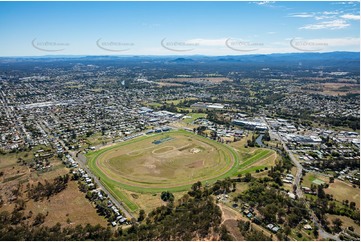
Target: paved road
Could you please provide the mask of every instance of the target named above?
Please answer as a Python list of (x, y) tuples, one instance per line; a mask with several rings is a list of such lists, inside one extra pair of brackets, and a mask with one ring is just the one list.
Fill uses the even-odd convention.
[[(281, 138), (281, 142), (285, 151), (286, 151), (290, 158), (292, 162), (293, 162), (297, 169), (296, 175), (294, 181), (294, 185), (296, 185), (296, 193), (299, 198), (302, 198), (303, 196), (303, 194), (300, 182), (301, 181), (302, 173), (302, 166), (299, 162), (294, 156), (291, 150), (289, 150), (287, 146), (283, 140)], [(278, 132), (277, 133), (279, 136)]]
[[(302, 171), (303, 167), (302, 166), (294, 156), (293, 154), (288, 148), (278, 132), (273, 132), (270, 127), (267, 121), (263, 118), (264, 122), (267, 124), (269, 131), (270, 137), (273, 137), (280, 141), (284, 149), (287, 153), (297, 169), (296, 177), (295, 178), (294, 183), (296, 186), (296, 193), (299, 198), (303, 198), (303, 192), (301, 187), (300, 182), (302, 175)], [(314, 223), (318, 228), (319, 235), (323, 240), (330, 239), (338, 241), (340, 240), (339, 236), (331, 234), (325, 231), (322, 227), (312, 209), (310, 209), (309, 203), (305, 201), (307, 207), (311, 214), (312, 219)]]
[(69, 153), (71, 154), (75, 161), (79, 161), (78, 163), (94, 181), (108, 196), (108, 197), (112, 202), (114, 204), (121, 210), (126, 217), (130, 218), (134, 218), (134, 217), (122, 204), (122, 203), (117, 200), (103, 185), (100, 181), (90, 170), (86, 165), (86, 157), (81, 154), (80, 153), (77, 157), (75, 154), (75, 152)]
[(291, 150), (289, 150), (287, 146), (278, 132), (274, 132), (271, 128), (266, 120), (266, 119), (263, 118), (263, 121), (267, 124), (270, 136), (270, 137), (274, 137), (281, 142), (282, 145), (284, 149), (289, 156), (293, 164), (296, 166), (297, 170), (295, 178), (293, 183), (296, 187), (296, 195), (299, 197), (297, 198), (302, 198), (303, 196), (303, 194), (300, 183), (302, 175), (302, 166), (299, 162), (294, 156)]
[(319, 236), (320, 237), (324, 240), (328, 240), (330, 239), (336, 241), (340, 241), (340, 239), (338, 235), (334, 235), (327, 232), (323, 229), (321, 224), (318, 221), (318, 219), (312, 210), (311, 214), (312, 218), (312, 219), (314, 223), (318, 228)]

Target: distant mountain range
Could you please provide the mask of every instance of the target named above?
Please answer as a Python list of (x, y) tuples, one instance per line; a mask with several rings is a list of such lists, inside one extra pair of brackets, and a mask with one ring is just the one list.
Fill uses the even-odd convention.
[(61, 55), (30, 56), (26, 57), (0, 57), (0, 63), (4, 64), (17, 63), (37, 63), (72, 62), (83, 62), (86, 64), (99, 64), (97, 65), (124, 64), (128, 65), (135, 64), (150, 65), (154, 64), (177, 65), (187, 66), (208, 65), (242, 67), (246, 68), (251, 67), (274, 67), (293, 68), (297, 67), (310, 68), (320, 67), (319, 68), (329, 67), (333, 69), (338, 69), (346, 71), (352, 71), (359, 72), (360, 64), (360, 52), (332, 52), (322, 53), (309, 52), (305, 53), (264, 54), (258, 54), (231, 56), (213, 56), (195, 55), (181, 56), (177, 55), (169, 56), (159, 56), (143, 55), (138, 56), (130, 55), (125, 56), (103, 55), (99, 56)]
[(314, 52), (292, 53), (259, 54), (239, 55), (214, 56), (198, 55), (131, 55), (55, 55), (33, 56), (5, 57), (0, 57), (0, 59), (9, 59), (7, 58), (16, 59), (69, 59), (67, 58), (76, 59), (127, 59), (131, 58), (144, 59), (167, 59), (173, 62), (190, 62), (202, 60), (235, 61), (244, 61), (248, 60), (259, 61), (263, 61), (277, 58), (288, 59), (330, 59), (328, 58), (337, 59), (360, 59), (360, 52), (352, 52), (338, 51), (336, 52), (326, 52), (322, 53)]

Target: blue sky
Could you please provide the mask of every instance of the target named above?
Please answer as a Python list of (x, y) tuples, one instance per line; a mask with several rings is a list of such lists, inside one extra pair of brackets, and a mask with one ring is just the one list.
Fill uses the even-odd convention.
[(234, 55), (264, 53), (278, 53), (316, 51), (322, 52), (333, 51), (360, 51), (360, 2), (284, 2), (279, 2), (0, 2), (0, 56), (59, 55), (191, 55), (195, 54), (210, 55)]

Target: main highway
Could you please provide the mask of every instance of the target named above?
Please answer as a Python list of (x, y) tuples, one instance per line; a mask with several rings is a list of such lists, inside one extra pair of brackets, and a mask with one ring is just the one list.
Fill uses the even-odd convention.
[(298, 198), (302, 198), (303, 196), (303, 194), (301, 186), (302, 169), (303, 169), (301, 164), (299, 162), (295, 157), (291, 150), (289, 150), (286, 144), (280, 135), (277, 131), (275, 132), (272, 130), (267, 121), (265, 118), (262, 118), (265, 124), (267, 124), (268, 129), (270, 137), (271, 137), (280, 141), (284, 149), (297, 169), (296, 175), (293, 183), (296, 187), (296, 196), (297, 194)]

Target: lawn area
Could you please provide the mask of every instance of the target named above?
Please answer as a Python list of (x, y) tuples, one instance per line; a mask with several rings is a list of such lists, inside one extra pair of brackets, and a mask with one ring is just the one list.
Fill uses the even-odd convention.
[(181, 98), (183, 99), (169, 100), (165, 102), (168, 104), (174, 103), (172, 104), (177, 105), (182, 101), (191, 100), (197, 100), (197, 98)]
[(316, 185), (321, 183), (322, 181), (326, 183), (330, 182), (329, 181), (329, 178), (325, 176), (320, 175), (312, 172), (309, 172), (303, 177), (302, 186), (311, 188), (311, 184), (312, 184)]
[(86, 142), (89, 146), (93, 146), (101, 144), (104, 142), (106, 143), (112, 140), (111, 138), (107, 138), (104, 136), (99, 132), (94, 134), (89, 137), (85, 138), (85, 144)]
[[(147, 214), (158, 207), (162, 206), (167, 204), (167, 202), (162, 201), (160, 197), (161, 193), (140, 193), (124, 190), (123, 189), (123, 193), (129, 198), (130, 198), (131, 202), (135, 204), (140, 208), (144, 209), (146, 213)], [(188, 192), (177, 192), (173, 193), (174, 197), (174, 201), (178, 201), (183, 195), (187, 193)]]
[(238, 174), (243, 174), (241, 175), (248, 173), (256, 173), (256, 170), (263, 170), (267, 167), (269, 167), (264, 165), (262, 166), (252, 166), (243, 170), (242, 169), (239, 173), (238, 171)]
[(154, 108), (161, 107), (162, 105), (163, 104), (159, 103), (154, 102), (152, 103), (147, 104), (149, 107)]
[(249, 184), (244, 182), (237, 182), (236, 185), (236, 192), (237, 194), (241, 193), (245, 191), (249, 188)]
[[(290, 238), (291, 236), (294, 240), (301, 241), (311, 241), (316, 239), (314, 237), (312, 231), (306, 231), (302, 229), (300, 230), (294, 228), (294, 229), (291, 230)], [(301, 237), (298, 236), (302, 235), (301, 236)]]
[(245, 148), (247, 141), (252, 139), (253, 133), (249, 132), (247, 136), (243, 138), (239, 141), (231, 143), (230, 146), (234, 148), (240, 156), (240, 165), (238, 166), (238, 170), (237, 174), (253, 173), (256, 177), (264, 175), (264, 172), (259, 173), (255, 173), (257, 169), (258, 170), (264, 169), (266, 167), (270, 168), (270, 167), (275, 165), (275, 163), (279, 156), (275, 151), (268, 149), (257, 148), (249, 147)]
[(0, 155), (0, 169), (3, 168), (16, 165), (18, 160), (18, 158), (20, 158), (24, 160), (30, 160), (34, 157), (33, 152), (21, 152), (17, 153), (8, 153), (4, 155)]
[[(250, 173), (254, 172), (258, 169), (264, 169), (267, 165), (265, 164), (269, 163), (267, 161), (263, 164), (259, 164), (255, 166), (250, 166), (270, 156), (275, 153), (274, 151), (270, 150), (259, 149), (255, 151), (253, 155), (244, 161), (239, 164), (238, 169), (239, 170), (238, 174), (244, 174), (248, 172)], [(272, 160), (268, 160), (271, 162), (272, 162)]]
[(247, 159), (253, 155), (255, 151), (259, 149), (260, 148), (249, 147), (245, 148), (246, 145), (248, 140), (252, 140), (252, 137), (253, 133), (251, 132), (249, 132), (247, 136), (244, 137), (240, 140), (236, 142), (231, 143), (230, 146), (232, 147), (238, 152), (242, 159)]
[(184, 119), (184, 122), (188, 124), (192, 123), (195, 120), (199, 118), (204, 118), (208, 115), (204, 113), (190, 113), (185, 116), (189, 116), (192, 118), (188, 118)]
[(335, 179), (334, 183), (330, 183), (328, 188), (324, 190), (327, 194), (331, 194), (337, 201), (341, 202), (344, 200), (348, 200), (356, 203), (356, 207), (360, 209), (360, 190), (358, 187), (354, 188), (351, 184)]

